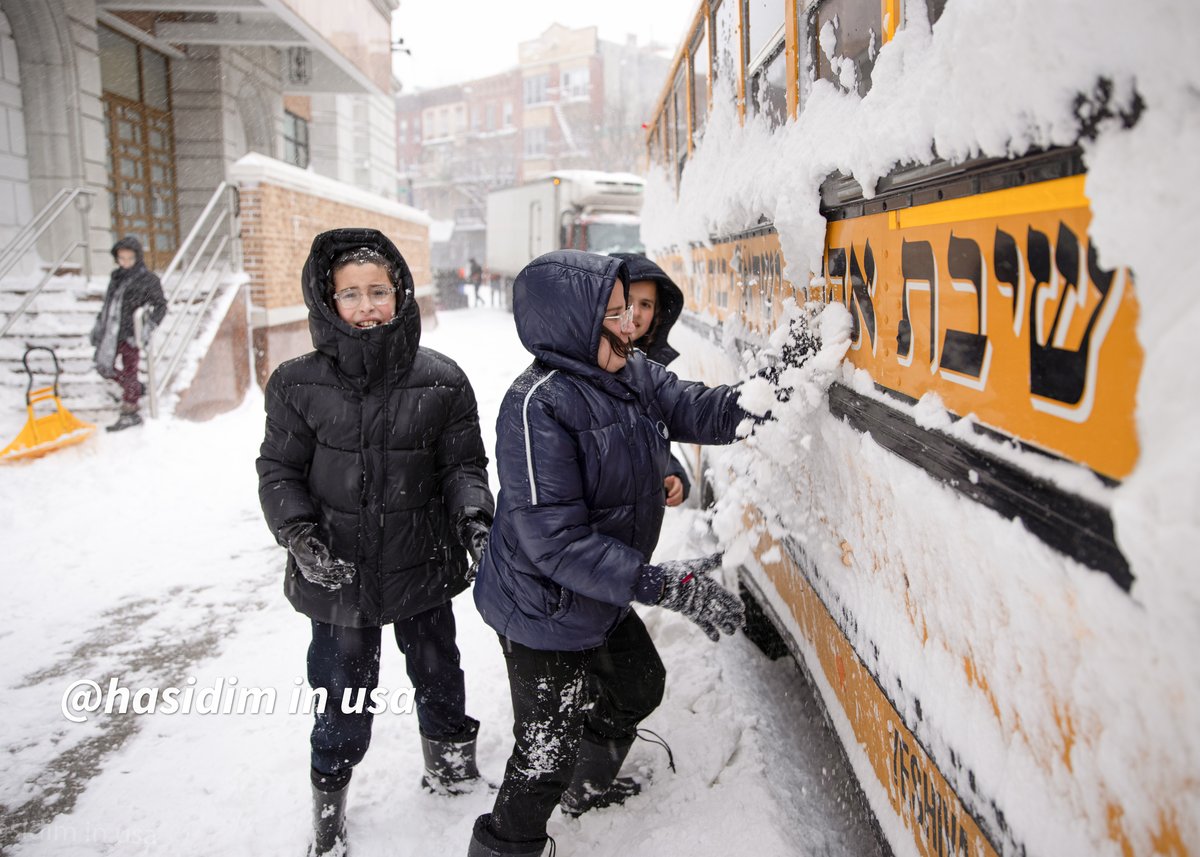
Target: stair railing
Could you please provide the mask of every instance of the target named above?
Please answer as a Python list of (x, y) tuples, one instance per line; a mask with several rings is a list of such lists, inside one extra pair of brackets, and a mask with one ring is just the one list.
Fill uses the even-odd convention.
[[(161, 399), (175, 381), (184, 356), (195, 339), (225, 276), (233, 271), (236, 264), (235, 188), (223, 181), (217, 188), (162, 276), (168, 307), (167, 320), (160, 332), (152, 332), (144, 353), (147, 372), (147, 389), (150, 415), (157, 418)], [(135, 316), (135, 325), (144, 330), (148, 307), (142, 307)], [(146, 338), (138, 332), (139, 343)]]
[(81, 237), (64, 250), (0, 328), (0, 337), (5, 336), (18, 319), (22, 317), (50, 280), (72, 254), (79, 249), (83, 250), (83, 270), (86, 280), (91, 278), (90, 212), (96, 191), (90, 188), (62, 188), (10, 241), (0, 252), (0, 281), (4, 278), (35, 245), (38, 239), (74, 204), (80, 216)]

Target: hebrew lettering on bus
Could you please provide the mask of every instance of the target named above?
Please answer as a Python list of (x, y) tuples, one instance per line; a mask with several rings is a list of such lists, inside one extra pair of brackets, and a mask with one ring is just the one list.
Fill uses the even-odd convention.
[(897, 329), (897, 359), (902, 366), (912, 366), (914, 357), (914, 314), (910, 302), (915, 292), (925, 292), (929, 294), (928, 303), (927, 328), (929, 336), (929, 347), (928, 358), (931, 372), (936, 371), (939, 360), (937, 343), (938, 323), (938, 292), (937, 269), (931, 244), (926, 241), (902, 241), (902, 318)]
[(878, 340), (874, 307), (874, 298), (877, 284), (874, 254), (869, 240), (865, 244), (863, 264), (860, 268), (856, 247), (850, 247), (849, 264), (850, 289), (844, 288), (847, 272), (847, 256), (845, 248), (830, 248), (827, 255), (825, 278), (828, 289), (838, 296), (851, 312), (852, 325), (851, 334), (851, 350), (858, 350), (862, 348), (864, 332), (869, 341), (871, 353), (875, 355)]
[[(1086, 268), (1081, 263), (1081, 245), (1073, 231), (1060, 222), (1052, 267), (1049, 237), (1030, 226), (1026, 242), (1031, 283), (1028, 312), (1031, 320), (1029, 332), (1031, 401), (1034, 408), (1076, 422), (1085, 422), (1091, 412), (1097, 380), (1097, 353), (1110, 327), (1125, 286), (1125, 272), (1105, 271), (1100, 268), (1094, 246), (1088, 241)], [(998, 280), (1002, 275), (1011, 277), (1020, 266), (1015, 240), (998, 229), (995, 253)], [(1081, 341), (1071, 348), (1068, 341), (1075, 314), (1087, 306), (1089, 287), (1095, 288), (1102, 297), (1085, 320)], [(1057, 307), (1051, 318), (1047, 309), (1056, 303)], [(1016, 290), (1013, 281), (1008, 279), (1009, 291)]]
[(986, 385), (992, 349), (987, 333), (987, 286), (982, 254), (979, 245), (973, 239), (956, 237), (951, 231), (947, 257), (951, 288), (959, 292), (971, 293), (975, 296), (976, 318), (976, 331), (967, 331), (948, 328), (945, 333), (940, 370), (942, 377), (949, 381), (980, 390)]
[(965, 819), (965, 811), (957, 798), (922, 751), (909, 743), (908, 739), (895, 724), (889, 721), (888, 726), (892, 736), (891, 797), (894, 806), (921, 831), (928, 854), (940, 857), (971, 857), (972, 852)]

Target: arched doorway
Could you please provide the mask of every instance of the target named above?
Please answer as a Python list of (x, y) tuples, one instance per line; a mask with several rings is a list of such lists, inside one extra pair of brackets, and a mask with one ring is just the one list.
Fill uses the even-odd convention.
[(108, 143), (108, 172), (114, 236), (134, 235), (143, 243), (147, 266), (160, 271), (167, 267), (179, 244), (179, 223), (174, 154), (174, 135), (170, 99), (170, 67), (166, 56), (101, 25), (98, 31), (104, 109)]

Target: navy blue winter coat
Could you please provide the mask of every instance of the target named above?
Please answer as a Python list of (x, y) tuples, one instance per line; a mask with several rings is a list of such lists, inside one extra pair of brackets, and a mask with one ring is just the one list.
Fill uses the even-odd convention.
[[(467, 558), (453, 530), (454, 517), (472, 507), (490, 515), (493, 509), (474, 393), (464, 373), (450, 358), (419, 345), (421, 324), (408, 265), (391, 241), (374, 229), (339, 229), (316, 236), (301, 279), (315, 351), (279, 365), (266, 385), (266, 431), (257, 465), (261, 506), (273, 534), (294, 521), (313, 522), (333, 555), (356, 565), (354, 579), (333, 593), (302, 578), (289, 553), (285, 581), (285, 594), (298, 611), (325, 623), (357, 627), (386, 625), (443, 604), (467, 587)], [(399, 273), (396, 320), (367, 331), (346, 324), (327, 300), (332, 262), (345, 250), (371, 246), (393, 262)]]
[(484, 620), (499, 633), (528, 647), (544, 650), (581, 650), (599, 646), (627, 613), (632, 599), (653, 600), (647, 588), (662, 584), (644, 572), (659, 537), (664, 512), (663, 483), (671, 440), (718, 445), (736, 440), (736, 427), (745, 417), (734, 389), (683, 381), (636, 350), (615, 375), (598, 367), (596, 358), (605, 311), (614, 285), (627, 293), (628, 273), (621, 259), (576, 251), (558, 251), (535, 259), (518, 276), (514, 285), (514, 313), (521, 342), (537, 358), (507, 392), (498, 416), (496, 457), (501, 486), (496, 516), (473, 594)]

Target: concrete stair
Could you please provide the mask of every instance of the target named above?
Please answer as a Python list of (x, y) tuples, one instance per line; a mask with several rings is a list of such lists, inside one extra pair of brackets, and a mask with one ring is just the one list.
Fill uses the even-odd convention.
[[(119, 388), (96, 373), (92, 361), (94, 350), (89, 341), (89, 334), (102, 305), (107, 281), (96, 278), (89, 282), (76, 275), (53, 277), (24, 314), (0, 341), (0, 408), (4, 424), (10, 424), (12, 412), (18, 412), (23, 423), (25, 412), (25, 393), (29, 380), (21, 361), (27, 346), (44, 346), (55, 350), (60, 366), (59, 392), (64, 405), (82, 419), (103, 422), (115, 417), (119, 404)], [(37, 280), (13, 277), (0, 284), (0, 319), (7, 320), (25, 298)], [(46, 386), (53, 381), (53, 362), (45, 352), (33, 352), (28, 360), (34, 371), (34, 387)]]

